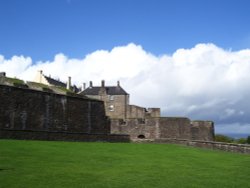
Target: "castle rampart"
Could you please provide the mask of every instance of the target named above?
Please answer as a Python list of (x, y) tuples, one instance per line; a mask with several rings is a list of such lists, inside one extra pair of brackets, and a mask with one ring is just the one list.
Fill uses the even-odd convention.
[(39, 131), (43, 130), (50, 131), (66, 131), (71, 132), (94, 133), (101, 133), (106, 134), (110, 133), (110, 127), (108, 118), (106, 117), (102, 101), (87, 99), (79, 97), (55, 94), (55, 93), (44, 92), (33, 90), (14, 87), (4, 85), (0, 85), (0, 96), (1, 100), (0, 109), (0, 128), (4, 129), (27, 130), (35, 130)]

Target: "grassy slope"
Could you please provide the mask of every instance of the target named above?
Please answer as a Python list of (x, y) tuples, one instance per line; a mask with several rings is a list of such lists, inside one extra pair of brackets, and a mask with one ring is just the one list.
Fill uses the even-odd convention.
[(229, 153), (192, 148), (173, 145), (159, 144), (96, 143), (70, 142), (25, 141), (4, 140), (0, 140), (0, 187), (6, 188), (25, 187), (23, 188), (33, 187), (37, 188), (52, 187), (131, 187), (131, 188), (138, 187), (195, 187), (199, 188), (206, 187), (216, 187), (220, 188), (225, 187), (250, 187), (250, 156), (246, 155)]

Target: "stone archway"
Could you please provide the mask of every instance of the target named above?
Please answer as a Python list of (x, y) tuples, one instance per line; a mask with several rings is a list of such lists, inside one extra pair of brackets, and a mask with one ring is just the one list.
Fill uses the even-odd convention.
[(146, 138), (145, 135), (144, 135), (141, 134), (136, 137), (139, 139), (145, 139)]

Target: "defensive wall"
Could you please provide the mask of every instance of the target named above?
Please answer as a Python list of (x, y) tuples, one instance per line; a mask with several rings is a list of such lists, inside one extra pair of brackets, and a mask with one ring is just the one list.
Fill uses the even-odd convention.
[(148, 108), (148, 109), (146, 108), (134, 105), (127, 105), (127, 114), (126, 118), (138, 118), (155, 117), (160, 117), (160, 108)]
[[(110, 130), (110, 120), (106, 117), (103, 102), (76, 95), (62, 95), (51, 92), (40, 91), (28, 89), (27, 86), (16, 87), (5, 85), (0, 85), (0, 97), (1, 101), (0, 108), (0, 133), (1, 138), (5, 137), (17, 137), (19, 132), (20, 137), (31, 138), (29, 139), (35, 138), (39, 135), (44, 139), (52, 138), (53, 135), (60, 140), (67, 140), (68, 137), (72, 140), (83, 139), (86, 141), (88, 137), (91, 139), (97, 137), (102, 138), (102, 140), (109, 140)], [(121, 141), (124, 141), (125, 136), (129, 141), (129, 136), (121, 135)], [(115, 138), (119, 141), (119, 135), (110, 137)], [(83, 135), (81, 139), (79, 135)]]
[(209, 141), (214, 141), (214, 127), (213, 122), (209, 121), (192, 121), (185, 117), (150, 117), (146, 118), (133, 118), (122, 120), (124, 119), (111, 119), (111, 134), (129, 134), (132, 140), (140, 138), (151, 139), (169, 138), (180, 139), (200, 140)]

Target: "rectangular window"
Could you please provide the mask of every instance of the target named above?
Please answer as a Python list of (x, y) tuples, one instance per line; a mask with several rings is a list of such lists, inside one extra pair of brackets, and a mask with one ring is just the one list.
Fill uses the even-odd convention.
[(110, 101), (114, 100), (114, 96), (113, 95), (109, 95), (109, 100), (112, 100)]

